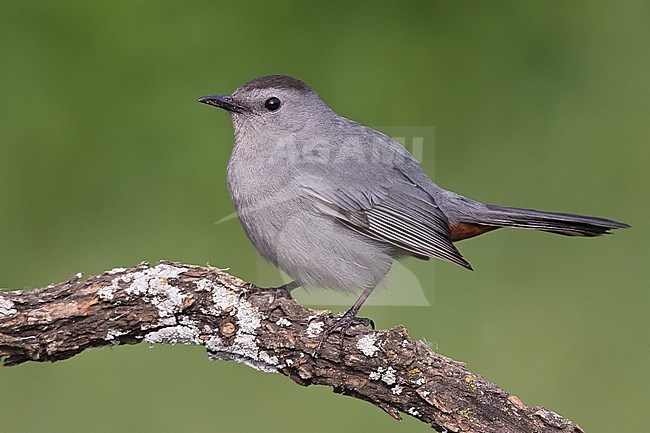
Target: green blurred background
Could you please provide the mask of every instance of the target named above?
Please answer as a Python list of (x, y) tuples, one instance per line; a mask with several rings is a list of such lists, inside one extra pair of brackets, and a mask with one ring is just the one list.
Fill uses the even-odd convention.
[[(214, 225), (233, 210), (225, 185), (225, 168), (233, 139), (227, 115), (195, 102), (203, 94), (229, 92), (247, 80), (271, 73), (291, 74), (310, 83), (337, 112), (369, 125), (435, 126), (435, 154), (425, 148), (424, 168), (443, 186), (486, 202), (606, 216), (633, 224), (633, 229), (600, 239), (574, 239), (522, 231), (499, 231), (459, 245), (477, 271), (411, 260), (404, 263), (430, 292), (431, 307), (366, 307), (363, 312), (382, 328), (404, 323), (415, 338), (425, 338), (444, 354), (460, 360), (531, 405), (544, 405), (578, 422), (588, 432), (645, 431), (650, 423), (649, 218), (650, 12), (648, 1), (489, 2), (452, 1), (319, 3), (263, 1), (0, 1), (0, 286), (14, 289), (33, 288), (62, 280), (79, 271), (91, 274), (115, 267), (165, 259), (223, 267), (248, 280), (263, 281), (256, 254), (236, 220)], [(281, 376), (260, 373), (233, 363), (209, 363), (200, 348), (137, 346), (90, 351), (58, 364), (28, 364), (0, 370), (0, 429), (3, 433), (144, 432), (232, 432), (431, 431), (410, 417), (398, 424), (372, 405), (333, 394), (328, 388), (300, 388)]]

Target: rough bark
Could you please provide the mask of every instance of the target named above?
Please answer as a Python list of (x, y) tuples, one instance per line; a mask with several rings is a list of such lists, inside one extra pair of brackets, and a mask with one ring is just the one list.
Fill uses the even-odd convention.
[(485, 433), (534, 432), (583, 432), (578, 426), (544, 407), (527, 407), (518, 398), (472, 372), (463, 364), (436, 353), (423, 341), (413, 341), (403, 326), (374, 331), (361, 327), (350, 328), (340, 349), (338, 334), (331, 335), (315, 357), (314, 352), (331, 313), (304, 308), (291, 299), (270, 291), (257, 290), (249, 284), (218, 269), (162, 261), (153, 268), (144, 263), (130, 269), (116, 269), (82, 280), (80, 274), (64, 282), (29, 291), (0, 292), (0, 357), (6, 367), (28, 361), (56, 361), (69, 358), (89, 348), (120, 344), (155, 343), (203, 345), (211, 359), (233, 360), (263, 371), (281, 373), (301, 385), (324, 385), (332, 387), (335, 392), (365, 400), (379, 407), (397, 420), (402, 412), (408, 414), (440, 431)]

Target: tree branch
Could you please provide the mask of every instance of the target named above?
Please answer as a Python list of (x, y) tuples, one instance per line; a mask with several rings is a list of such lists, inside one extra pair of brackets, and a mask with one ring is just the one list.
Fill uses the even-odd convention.
[(484, 433), (537, 432), (583, 432), (577, 425), (542, 407), (527, 407), (518, 398), (468, 370), (464, 364), (435, 353), (425, 342), (412, 340), (403, 326), (374, 331), (359, 327), (350, 328), (340, 351), (338, 334), (331, 335), (317, 356), (312, 355), (331, 312), (310, 310), (272, 291), (257, 290), (249, 284), (218, 269), (160, 261), (154, 268), (145, 263), (129, 269), (115, 269), (82, 281), (81, 273), (64, 282), (29, 291), (0, 292), (0, 357), (7, 367), (28, 361), (57, 361), (71, 357), (88, 348), (120, 344), (155, 343), (203, 345), (210, 359), (233, 360), (266, 372), (278, 372), (305, 386), (313, 384), (331, 386), (335, 392), (365, 400), (379, 407), (396, 419), (400, 419), (400, 412), (409, 414), (439, 431)]

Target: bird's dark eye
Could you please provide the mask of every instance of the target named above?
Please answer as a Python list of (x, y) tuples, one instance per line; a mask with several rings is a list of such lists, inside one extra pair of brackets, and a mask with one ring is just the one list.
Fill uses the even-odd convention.
[(280, 108), (281, 102), (278, 98), (274, 97), (270, 97), (272, 98), (267, 99), (265, 103), (265, 107), (270, 111), (275, 111)]

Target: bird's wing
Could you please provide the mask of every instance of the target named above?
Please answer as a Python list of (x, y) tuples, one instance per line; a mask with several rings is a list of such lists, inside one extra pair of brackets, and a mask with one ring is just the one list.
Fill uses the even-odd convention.
[(360, 186), (363, 182), (334, 187), (331, 183), (318, 179), (303, 179), (302, 187), (320, 211), (336, 218), (352, 229), (370, 238), (391, 244), (411, 254), (421, 258), (433, 257), (472, 269), (470, 265), (451, 242), (451, 235), (447, 219), (435, 202), (434, 198), (400, 170), (393, 167), (375, 178), (371, 186)]

